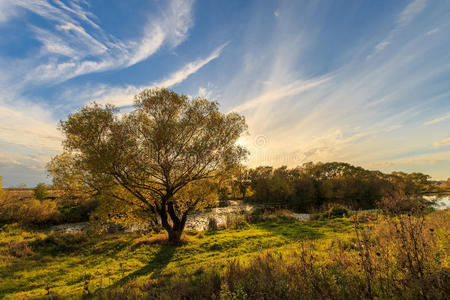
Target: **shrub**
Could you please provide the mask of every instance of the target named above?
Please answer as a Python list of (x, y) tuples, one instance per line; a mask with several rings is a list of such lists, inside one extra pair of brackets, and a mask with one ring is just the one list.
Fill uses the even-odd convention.
[(217, 221), (214, 217), (209, 217), (208, 220), (207, 230), (210, 231), (217, 231), (218, 228)]
[(248, 225), (245, 214), (227, 214), (226, 217), (226, 227), (229, 228), (241, 228), (247, 225)]
[(84, 222), (88, 221), (91, 214), (99, 205), (99, 201), (94, 199), (95, 200), (85, 201), (75, 206), (67, 206), (60, 209), (61, 217), (61, 222), (67, 223)]
[(45, 183), (38, 183), (34, 189), (34, 197), (39, 200), (44, 200), (47, 196), (48, 198), (48, 192), (47, 187)]
[(342, 206), (335, 206), (331, 208), (330, 208), (327, 214), (329, 218), (337, 218), (346, 217), (350, 215), (350, 213), (348, 209)]
[(378, 203), (378, 207), (382, 209), (386, 213), (391, 215), (395, 215), (407, 213), (421, 214), (425, 212), (430, 203), (422, 197), (416, 196), (411, 196), (401, 191), (396, 191), (382, 198)]
[(9, 223), (17, 222), (23, 224), (38, 224), (38, 225), (54, 223), (60, 219), (60, 215), (55, 201), (49, 200), (42, 200), (42, 201), (32, 198), (20, 199), (15, 193), (5, 193), (7, 195), (0, 199), (0, 204), (2, 208), (0, 211), (0, 222)]
[(256, 208), (258, 209), (255, 209), (246, 215), (246, 219), (249, 224), (257, 223), (262, 221), (263, 219), (264, 210), (262, 209)]
[(324, 212), (314, 215), (312, 219), (329, 219), (347, 217), (351, 214), (350, 210), (343, 206), (339, 204), (331, 204), (327, 205), (328, 209)]

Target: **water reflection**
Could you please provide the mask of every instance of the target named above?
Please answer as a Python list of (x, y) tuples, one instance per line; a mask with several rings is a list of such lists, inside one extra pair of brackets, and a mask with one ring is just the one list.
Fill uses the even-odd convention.
[(436, 203), (432, 206), (436, 209), (441, 210), (446, 209), (450, 209), (450, 196), (448, 195), (433, 195), (431, 196), (424, 196), (425, 199), (428, 200), (435, 202)]

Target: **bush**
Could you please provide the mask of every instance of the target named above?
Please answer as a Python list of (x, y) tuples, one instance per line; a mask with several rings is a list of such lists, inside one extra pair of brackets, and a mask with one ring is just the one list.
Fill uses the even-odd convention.
[(328, 218), (337, 218), (348, 217), (350, 214), (349, 210), (346, 208), (342, 206), (335, 206), (331, 208), (330, 208), (327, 214), (328, 214)]
[(95, 200), (91, 200), (89, 201), (85, 201), (75, 206), (67, 206), (60, 209), (61, 217), (61, 222), (66, 223), (84, 222), (88, 221), (91, 214), (99, 205), (99, 201)]
[(0, 222), (9, 223), (17, 222), (21, 224), (35, 224), (39, 225), (55, 223), (59, 221), (60, 217), (56, 202), (52, 200), (42, 200), (42, 201), (32, 198), (20, 199), (17, 194), (7, 193), (0, 201), (1, 208), (0, 213)]
[(388, 214), (393, 215), (408, 213), (420, 214), (424, 213), (431, 203), (427, 201), (422, 197), (414, 196), (410, 196), (405, 193), (401, 191), (396, 191), (382, 198), (378, 203), (378, 207)]
[(208, 219), (208, 223), (207, 230), (210, 231), (217, 231), (218, 228), (217, 221), (214, 217), (209, 217)]
[(256, 208), (258, 209), (254, 209), (251, 213), (247, 214), (246, 219), (247, 217), (247, 222), (250, 224), (261, 222), (263, 219), (264, 210), (262, 209)]
[(339, 204), (329, 204), (327, 207), (329, 208), (324, 212), (317, 214), (313, 216), (313, 219), (332, 219), (337, 218), (348, 217), (351, 215), (351, 211), (345, 207)]
[(227, 214), (226, 217), (226, 227), (229, 228), (241, 228), (248, 225), (245, 214)]
[(34, 197), (39, 200), (44, 200), (47, 196), (48, 198), (48, 192), (46, 184), (42, 183), (38, 183), (34, 189)]

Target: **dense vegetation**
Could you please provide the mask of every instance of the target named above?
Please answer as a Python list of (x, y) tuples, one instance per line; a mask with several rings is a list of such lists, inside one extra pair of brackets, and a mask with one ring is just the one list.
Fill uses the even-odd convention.
[[(40, 184), (36, 189), (0, 189), (1, 210), (0, 215), (0, 296), (9, 299), (65, 299), (69, 297), (100, 299), (305, 299), (447, 299), (450, 294), (447, 283), (450, 279), (449, 239), (450, 211), (432, 212), (419, 195), (435, 188), (425, 175), (397, 173), (387, 175), (341, 163), (319, 164), (292, 169), (282, 168), (231, 169), (216, 184), (222, 198), (240, 198), (259, 203), (282, 203), (298, 211), (317, 211), (310, 222), (296, 222), (289, 211), (257, 210), (250, 214), (227, 216), (225, 228), (220, 228), (212, 221), (208, 232), (188, 231), (182, 237), (182, 243), (178, 245), (167, 244), (167, 234), (158, 233), (158, 227), (139, 233), (101, 233), (93, 226), (86, 232), (73, 234), (58, 233), (48, 229), (47, 225), (91, 220), (92, 225), (109, 219), (96, 219), (103, 214), (111, 215), (111, 206), (102, 206), (102, 194), (75, 194), (70, 191), (50, 189)], [(376, 206), (378, 212), (354, 215), (348, 208), (364, 208)], [(361, 172), (353, 176), (341, 168)]]
[(36, 198), (34, 189), (22, 189), (5, 189), (0, 197), (0, 224), (4, 224), (19, 223), (25, 225), (47, 226), (66, 223), (85, 222), (89, 221), (90, 217), (98, 207), (99, 202), (98, 198), (94, 197), (88, 199), (80, 198), (67, 199), (61, 196), (60, 190), (46, 190), (47, 196), (40, 199)]
[[(426, 174), (395, 172), (389, 174), (368, 170), (345, 163), (337, 162), (309, 164), (290, 169), (283, 167), (275, 169), (271, 167), (260, 167), (249, 169), (243, 166), (236, 166), (228, 169), (221, 175), (220, 180), (212, 181), (206, 190), (215, 190), (219, 197), (210, 196), (203, 207), (214, 207), (228, 199), (243, 199), (248, 202), (286, 208), (299, 212), (319, 212), (338, 205), (354, 210), (380, 208), (381, 200), (391, 198), (400, 193), (405, 197), (420, 199), (422, 194), (430, 192), (444, 192), (450, 190), (450, 185), (436, 186)], [(100, 193), (94, 193), (79, 188), (74, 181), (67, 180), (63, 185), (56, 182), (57, 189), (47, 187), (43, 184), (39, 184), (33, 189), (16, 189), (0, 190), (0, 223), (11, 223), (18, 222), (23, 224), (46, 225), (90, 221), (100, 223), (125, 223), (129, 217), (128, 207), (120, 203), (113, 205), (111, 199)]]
[(271, 167), (258, 167), (254, 169), (239, 168), (235, 173), (231, 186), (232, 194), (240, 196), (251, 202), (260, 203), (279, 204), (299, 212), (314, 212), (325, 206), (337, 203), (355, 209), (375, 209), (383, 197), (389, 197), (396, 193), (400, 192), (409, 197), (420, 196), (424, 193), (436, 190), (428, 175), (420, 173), (412, 173), (394, 172), (388, 175), (378, 171), (371, 171), (345, 163), (338, 162), (322, 163), (307, 163), (300, 167), (290, 169), (283, 167), (275, 169)]
[(34, 298), (46, 299), (51, 295), (54, 300), (74, 296), (101, 299), (218, 299), (354, 299), (368, 298), (397, 299), (446, 299), (450, 292), (447, 285), (449, 278), (449, 211), (442, 211), (426, 215), (401, 215), (394, 217), (374, 213), (343, 218), (335, 218), (305, 222), (298, 222), (287, 217), (285, 213), (253, 213), (229, 224), (227, 229), (208, 232), (187, 231), (180, 246), (167, 245), (165, 234), (142, 235), (137, 233), (101, 235), (91, 234), (63, 234), (22, 228), (16, 225), (6, 225), (1, 228), (0, 296), (9, 299)]

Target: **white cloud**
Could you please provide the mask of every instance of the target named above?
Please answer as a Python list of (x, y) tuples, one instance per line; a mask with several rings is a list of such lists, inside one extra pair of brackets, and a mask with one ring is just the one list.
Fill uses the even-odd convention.
[(42, 43), (44, 55), (46, 54), (53, 53), (70, 57), (75, 57), (79, 55), (79, 52), (75, 49), (68, 45), (66, 41), (60, 37), (48, 31), (34, 26), (30, 26), (36, 35), (37, 40)]
[(187, 38), (188, 32), (193, 25), (192, 12), (193, 0), (176, 0), (170, 2), (168, 17), (163, 20), (163, 26), (168, 28), (169, 36), (169, 41), (172, 47), (176, 47)]
[[(204, 58), (200, 58), (183, 66), (181, 69), (173, 73), (161, 81), (138, 87), (136, 86), (128, 86), (124, 88), (116, 87), (103, 87), (101, 94), (94, 98), (90, 94), (90, 98), (99, 103), (107, 103), (119, 106), (124, 106), (133, 104), (133, 96), (143, 89), (155, 87), (171, 87), (182, 82), (191, 75), (199, 71), (204, 66), (213, 60), (219, 57), (223, 49), (228, 43), (225, 43), (214, 50), (211, 54)], [(99, 93), (98, 89), (96, 92)]]
[(399, 32), (403, 28), (412, 22), (416, 16), (422, 12), (426, 6), (428, 0), (415, 0), (405, 7), (397, 16), (397, 20), (396, 25), (383, 40), (376, 45), (373, 50), (371, 54), (367, 56), (367, 59), (371, 59), (374, 56), (385, 49), (389, 45), (390, 45), (392, 41)]
[(440, 27), (435, 27), (437, 28), (434, 28), (430, 30), (425, 34), (427, 35), (432, 35), (438, 33), (440, 29), (438, 28)]
[(398, 15), (397, 20), (398, 24), (403, 26), (408, 24), (419, 14), (423, 11), (427, 4), (428, 0), (416, 0), (407, 5), (406, 8)]
[(127, 67), (133, 65), (145, 59), (150, 56), (154, 53), (160, 48), (163, 43), (166, 36), (163, 30), (159, 24), (155, 24), (152, 26), (147, 26), (147, 29), (145, 35), (137, 46), (134, 52), (126, 63)]
[(430, 125), (438, 123), (444, 121), (448, 119), (450, 119), (450, 113), (446, 115), (429, 121), (425, 122), (424, 125)]
[(0, 0), (0, 23), (1, 23), (8, 21), (10, 18), (14, 17), (17, 12), (15, 5), (11, 2), (13, 1), (4, 0)]
[(13, 106), (0, 102), (0, 143), (14, 146), (42, 151), (42, 152), (53, 151), (60, 149), (61, 136), (56, 128), (57, 122), (53, 121), (49, 111), (37, 105), (34, 105), (28, 102), (19, 103), (18, 100)]
[(204, 87), (199, 87), (197, 94), (200, 97), (207, 98), (207, 99), (211, 98), (212, 94), (212, 91)]
[[(433, 79), (442, 82), (449, 70), (448, 55), (433, 56), (434, 51), (446, 53), (449, 38), (431, 40), (424, 34), (413, 34), (419, 29), (406, 27), (397, 32), (399, 39), (393, 38), (380, 45), (377, 60), (365, 60), (366, 45), (357, 43), (347, 50), (346, 59), (318, 77), (311, 70), (310, 52), (318, 38), (314, 32), (305, 31), (301, 25), (293, 32), (286, 33), (286, 28), (292, 25), (292, 18), (303, 19), (313, 18), (315, 13), (296, 15), (282, 9), (283, 17), (267, 35), (275, 38), (267, 40), (263, 47), (256, 47), (249, 43), (239, 55), (244, 59), (236, 61), (237, 69), (219, 92), (223, 94), (222, 101), (228, 109), (238, 111), (245, 116), (249, 127), (249, 135), (242, 140), (252, 153), (248, 164), (254, 166), (263, 163), (278, 166), (282, 165), (295, 166), (307, 161), (345, 161), (367, 167), (375, 162), (390, 162), (403, 169), (401, 163), (414, 153), (438, 151), (430, 147), (434, 141), (427, 128), (422, 128), (423, 119), (439, 101), (441, 109), (447, 110), (445, 103), (445, 89), (433, 89)], [(440, 160), (443, 155), (427, 154), (419, 160), (425, 162), (427, 157), (434, 157), (428, 162)], [(264, 147), (255, 146), (255, 139), (261, 136), (266, 137)], [(445, 21), (445, 13), (436, 14), (435, 23)], [(259, 27), (248, 31), (249, 39), (258, 33)], [(317, 31), (321, 30), (321, 23), (316, 21)], [(388, 46), (389, 41), (389, 53), (380, 48)]]
[(144, 34), (141, 40), (137, 44), (136, 50), (132, 51), (126, 65), (130, 66), (139, 62), (145, 59), (157, 51), (166, 41), (172, 47), (176, 47), (187, 38), (188, 30), (193, 26), (192, 13), (192, 9), (193, 1), (171, 0), (160, 18), (150, 18), (145, 27)]
[(89, 48), (89, 55), (98, 55), (104, 53), (109, 49), (103, 44), (97, 40), (87, 33), (83, 27), (68, 22), (62, 25), (58, 25), (55, 27), (59, 30), (65, 31), (67, 34), (72, 35), (73, 33), (73, 38), (86, 47)]
[(228, 43), (225, 43), (213, 51), (208, 57), (199, 59), (190, 63), (186, 64), (182, 69), (172, 74), (167, 78), (161, 81), (154, 84), (154, 86), (167, 87), (173, 86), (185, 80), (189, 76), (197, 72), (201, 68), (207, 64), (211, 61), (219, 57), (223, 49)]
[[(75, 2), (71, 2), (67, 5), (58, 0), (54, 1), (42, 0), (31, 1), (19, 0), (15, 1), (4, 0), (2, 6), (26, 9), (46, 19), (54, 24), (54, 30), (48, 30), (35, 26), (31, 27), (37, 40), (42, 43), (39, 60), (31, 56), (27, 61), (29, 65), (26, 74), (15, 74), (19, 77), (24, 77), (22, 84), (52, 84), (64, 81), (84, 74), (128, 67), (145, 60), (165, 45), (175, 47), (185, 40), (193, 23), (192, 16), (192, 9), (193, 1), (172, 0), (167, 2), (165, 7), (156, 15), (149, 15), (147, 24), (143, 25), (143, 33), (139, 39), (130, 41), (120, 40), (107, 33), (94, 21), (95, 15)], [(54, 57), (55, 53), (62, 56)]]
[(375, 51), (378, 52), (384, 50), (384, 48), (385, 48), (391, 43), (388, 41), (383, 41), (381, 42), (375, 46)]
[[(432, 165), (438, 164), (439, 165), (443, 165), (446, 163), (450, 163), (450, 151), (444, 151), (428, 154), (423, 154), (415, 155), (407, 157), (394, 159), (390, 160), (383, 160), (372, 162), (366, 163), (367, 166), (373, 168), (387, 168), (394, 171), (397, 167), (397, 171), (400, 166), (408, 166), (414, 169), (414, 166), (423, 165), (428, 168)], [(448, 173), (447, 173), (443, 176), (448, 176)], [(441, 177), (446, 179), (447, 177)]]
[(450, 145), (450, 138), (446, 138), (446, 139), (441, 140), (434, 143), (432, 144), (436, 147), (439, 147), (446, 146)]
[(306, 81), (302, 80), (298, 80), (288, 84), (276, 89), (270, 89), (257, 97), (247, 101), (237, 106), (232, 109), (239, 112), (251, 109), (258, 106), (287, 98), (287, 97), (297, 95), (310, 89), (315, 88), (327, 82), (331, 78), (319, 78)]

